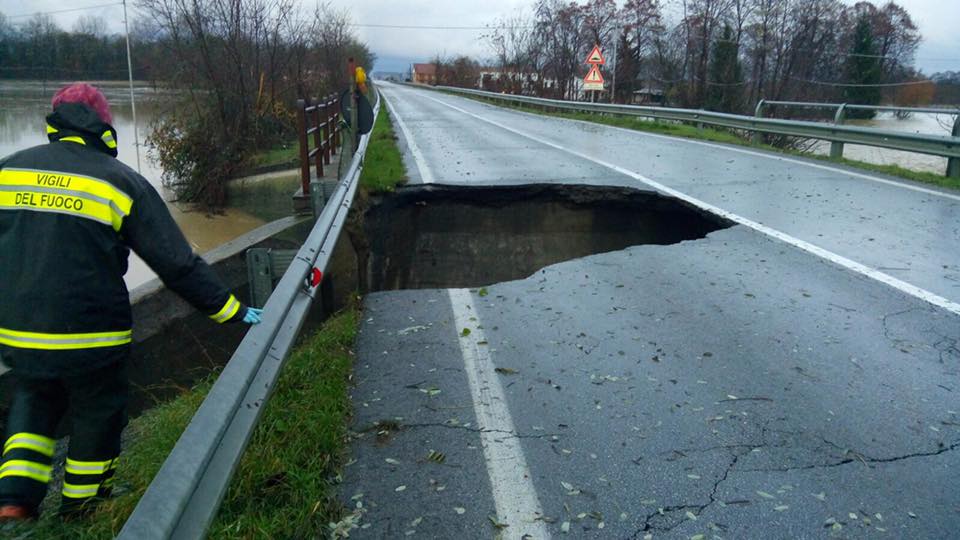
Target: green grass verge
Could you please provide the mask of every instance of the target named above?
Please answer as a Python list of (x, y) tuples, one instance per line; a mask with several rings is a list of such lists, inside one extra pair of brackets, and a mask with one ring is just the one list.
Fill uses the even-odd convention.
[(876, 164), (842, 158), (836, 159), (823, 155), (800, 152), (793, 152), (797, 155), (818, 160), (881, 173), (914, 181), (952, 189), (960, 190), (960, 179), (948, 177), (931, 172), (910, 170), (896, 165), (886, 165)]
[(822, 161), (853, 168), (876, 172), (922, 183), (960, 190), (960, 179), (947, 177), (936, 173), (910, 170), (896, 165), (881, 165), (843, 158), (835, 159), (825, 155), (784, 149), (764, 144), (755, 144), (748, 138), (742, 137), (734, 132), (706, 127), (700, 128), (691, 125), (625, 116), (563, 111), (545, 111), (529, 106), (508, 104), (500, 101), (472, 96), (462, 96), (500, 106), (537, 114), (584, 121), (642, 131), (693, 139), (732, 144)]
[(405, 169), (397, 143), (397, 137), (385, 105), (380, 108), (372, 133), (372, 137), (367, 148), (360, 180), (360, 185), (370, 193), (391, 192), (398, 186), (404, 184), (407, 180)]
[[(325, 322), (321, 330), (306, 339), (293, 353), (281, 376), (237, 471), (210, 532), (209, 538), (316, 538), (329, 536), (329, 523), (340, 521), (341, 509), (335, 497), (335, 485), (346, 450), (346, 424), (350, 407), (347, 389), (359, 316), (358, 307), (350, 307)], [(46, 516), (34, 525), (23, 525), (9, 533), (26, 538), (105, 539), (115, 537), (213, 384), (212, 377), (175, 399), (151, 409), (131, 422), (128, 446), (122, 456), (117, 475), (117, 485), (127, 491), (105, 503), (85, 521), (65, 523), (55, 516)]]
[(296, 164), (299, 160), (299, 147), (297, 141), (293, 141), (283, 145), (254, 154), (251, 158), (250, 164), (253, 168), (281, 164), (292, 163)]

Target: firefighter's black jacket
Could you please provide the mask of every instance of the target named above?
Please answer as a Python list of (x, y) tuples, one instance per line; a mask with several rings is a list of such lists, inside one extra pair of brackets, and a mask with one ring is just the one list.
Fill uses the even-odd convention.
[(159, 276), (168, 287), (219, 323), (243, 319), (247, 309), (227, 290), (207, 264), (193, 252), (157, 192), (144, 178), (116, 159), (116, 132), (84, 104), (61, 104), (47, 117), (49, 144), (34, 147), (0, 159), (0, 355), (17, 372), (36, 377), (59, 377), (88, 372), (126, 357), (131, 339), (131, 308), (124, 280), (129, 252), (132, 248)]

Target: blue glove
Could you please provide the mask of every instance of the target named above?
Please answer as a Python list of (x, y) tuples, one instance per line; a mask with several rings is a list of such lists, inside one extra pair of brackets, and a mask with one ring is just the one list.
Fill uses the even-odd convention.
[(257, 324), (261, 322), (261, 315), (263, 310), (251, 307), (247, 307), (246, 313), (243, 319), (243, 322), (251, 324)]

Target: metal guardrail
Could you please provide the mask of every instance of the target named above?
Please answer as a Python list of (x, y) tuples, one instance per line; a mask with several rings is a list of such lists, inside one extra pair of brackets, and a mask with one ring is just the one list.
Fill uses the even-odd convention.
[[(856, 110), (879, 111), (901, 113), (918, 113), (948, 115), (954, 116), (954, 121), (951, 132), (951, 137), (960, 137), (960, 108), (907, 107), (851, 104), (843, 103), (826, 103), (760, 100), (755, 107), (755, 117), (763, 117), (764, 108), (770, 106), (783, 106), (797, 108), (824, 109), (834, 109), (834, 125), (841, 125), (845, 122), (847, 110)], [(960, 161), (955, 158), (948, 158), (947, 176), (960, 177)], [(831, 143), (830, 158), (842, 158), (844, 143), (835, 141)]]
[(716, 126), (755, 132), (775, 134), (802, 138), (826, 140), (831, 142), (863, 145), (948, 157), (947, 176), (960, 178), (960, 136), (925, 135), (874, 129), (854, 126), (835, 125), (813, 122), (763, 118), (710, 111), (647, 106), (578, 102), (497, 93), (445, 86), (427, 87), (418, 84), (416, 86), (513, 103), (518, 103), (547, 108), (643, 117)]
[[(345, 175), (319, 216), (315, 225), (265, 305), (262, 322), (249, 330), (120, 532), (118, 538), (125, 540), (195, 539), (204, 537), (217, 512), (231, 479), (314, 299), (320, 292), (320, 281), (311, 279), (318, 271), (323, 274), (331, 257), (355, 195), (366, 149), (370, 138), (369, 134), (362, 137)], [(374, 113), (381, 107), (378, 99)]]
[(907, 107), (875, 105), (865, 105), (842, 103), (807, 102), (760, 100), (757, 105), (757, 116), (762, 116), (759, 112), (763, 107), (772, 106), (783, 106), (801, 108), (818, 108), (837, 109), (842, 107), (848, 110), (869, 110), (889, 112), (920, 113), (955, 115), (960, 115), (960, 108), (956, 107), (952, 108), (946, 107), (942, 108), (930, 107)]

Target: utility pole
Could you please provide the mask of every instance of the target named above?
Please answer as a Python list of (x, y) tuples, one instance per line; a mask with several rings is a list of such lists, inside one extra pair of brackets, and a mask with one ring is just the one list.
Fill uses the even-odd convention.
[(611, 91), (611, 103), (615, 103), (616, 82), (618, 57), (617, 58), (619, 36), (616, 33), (614, 36), (614, 46), (613, 65), (613, 69)]
[(141, 170), (139, 150), (139, 143), (135, 102), (133, 82), (131, 53), (129, 33), (129, 29), (127, 9), (127, 1), (123, 0), (124, 21), (126, 37), (126, 46), (130, 95), (133, 121), (133, 128), (135, 144), (135, 149), (137, 165), (137, 171), (142, 174)]

